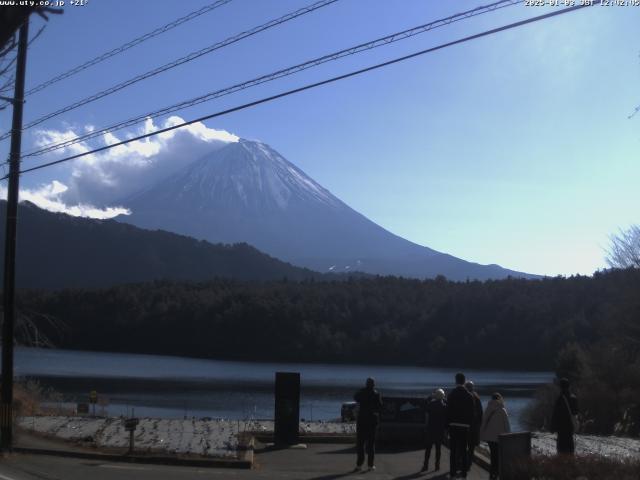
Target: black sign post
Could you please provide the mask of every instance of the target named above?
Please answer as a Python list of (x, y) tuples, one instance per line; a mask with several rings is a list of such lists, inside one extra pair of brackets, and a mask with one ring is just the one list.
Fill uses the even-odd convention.
[(275, 379), (275, 410), (274, 441), (276, 445), (293, 445), (298, 443), (299, 425), (300, 387), (300, 373), (296, 372), (276, 372)]
[(139, 418), (129, 418), (124, 420), (126, 421), (124, 426), (126, 431), (129, 431), (130, 437), (129, 454), (133, 454), (134, 450), (134, 437), (135, 431), (139, 422)]

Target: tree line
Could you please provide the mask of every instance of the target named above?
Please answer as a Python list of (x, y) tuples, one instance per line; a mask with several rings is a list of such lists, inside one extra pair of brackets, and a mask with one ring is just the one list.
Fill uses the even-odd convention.
[(559, 352), (570, 343), (585, 349), (607, 341), (622, 345), (639, 338), (640, 269), (625, 269), (597, 273), (592, 277), (580, 276), (549, 278), (541, 280), (510, 279), (491, 281), (450, 282), (443, 277), (429, 280), (415, 280), (392, 277), (352, 278), (342, 281), (295, 281), (245, 282), (221, 279), (201, 283), (161, 281), (125, 285), (102, 289), (26, 290), (19, 292), (18, 305), (42, 338), (48, 337), (59, 348), (176, 355), (222, 359), (309, 362), (344, 362), (511, 369), (548, 370), (555, 369)]

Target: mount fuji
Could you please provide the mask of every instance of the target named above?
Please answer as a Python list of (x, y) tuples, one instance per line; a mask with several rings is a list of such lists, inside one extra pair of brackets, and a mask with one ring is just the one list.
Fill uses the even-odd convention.
[(246, 242), (277, 258), (322, 272), (362, 271), (367, 273), (422, 278), (443, 275), (452, 280), (479, 279), (534, 276), (502, 268), (497, 265), (483, 265), (465, 261), (414, 243), (391, 233), (348, 206), (269, 146), (261, 142), (241, 140), (225, 146), (190, 164), (182, 170), (121, 202), (131, 211), (131, 215), (118, 217), (122, 221), (147, 229), (162, 229), (213, 242), (231, 243)]

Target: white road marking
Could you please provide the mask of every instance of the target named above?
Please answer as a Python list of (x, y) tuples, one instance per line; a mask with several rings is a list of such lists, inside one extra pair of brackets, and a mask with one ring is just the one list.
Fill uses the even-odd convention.
[(10, 477), (0, 474), (0, 480), (15, 480), (14, 478)]

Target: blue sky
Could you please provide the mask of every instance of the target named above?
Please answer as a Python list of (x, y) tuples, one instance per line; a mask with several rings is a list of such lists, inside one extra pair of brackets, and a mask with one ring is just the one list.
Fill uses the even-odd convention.
[[(268, 143), (346, 203), (389, 230), (415, 242), (478, 263), (496, 263), (516, 270), (549, 275), (590, 274), (603, 266), (608, 235), (639, 220), (637, 187), (640, 170), (640, 117), (627, 119), (640, 102), (640, 7), (603, 7), (597, 6), (443, 50), (378, 71), (206, 122), (207, 127)], [(34, 127), (25, 134), (23, 151), (31, 149), (43, 131), (82, 133), (88, 125), (100, 127), (346, 47), (478, 6), (489, 1), (340, 0), (336, 3)], [(299, 0), (237, 0), (28, 98), (24, 119), (28, 121), (171, 60), (311, 3)], [(206, 0), (163, 2), (89, 0), (85, 7), (66, 6), (64, 15), (52, 17), (43, 34), (28, 51), (27, 88), (211, 2)], [(551, 10), (519, 5), (441, 28), (391, 45), (179, 112), (185, 120)], [(68, 164), (23, 175), (21, 187), (56, 195), (56, 183), (69, 186), (79, 174), (79, 165)], [(194, 154), (187, 140), (159, 145), (168, 162), (186, 161)], [(115, 189), (141, 187), (155, 175), (149, 171), (143, 175), (111, 178)], [(92, 196), (90, 181), (76, 187), (77, 200), (106, 207), (105, 197)], [(61, 156), (25, 159), (25, 168)], [(9, 128), (10, 112), (0, 113), (1, 130)], [(45, 22), (34, 17), (32, 32)], [(64, 201), (73, 206), (73, 197), (67, 195)], [(6, 155), (7, 141), (0, 145)]]

